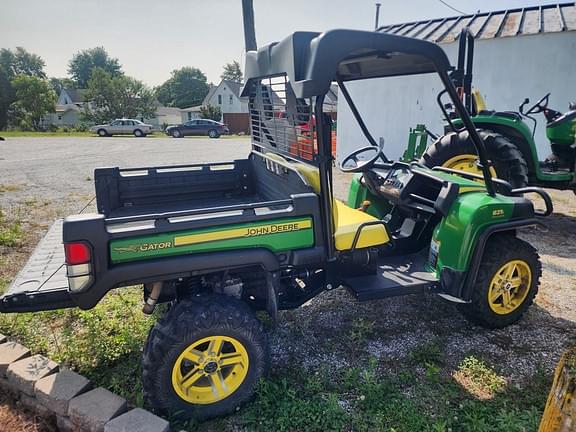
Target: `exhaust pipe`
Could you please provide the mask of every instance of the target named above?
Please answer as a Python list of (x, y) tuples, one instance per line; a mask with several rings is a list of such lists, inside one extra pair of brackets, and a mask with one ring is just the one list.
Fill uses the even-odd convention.
[(245, 52), (257, 50), (257, 46), (255, 28), (254, 17), (253, 0), (242, 0), (243, 24), (244, 28)]

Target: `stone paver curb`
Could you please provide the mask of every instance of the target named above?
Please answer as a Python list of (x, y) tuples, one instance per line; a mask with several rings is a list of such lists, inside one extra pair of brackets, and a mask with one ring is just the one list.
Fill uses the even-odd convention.
[(72, 398), (83, 393), (88, 390), (91, 384), (88, 379), (70, 370), (64, 369), (57, 373), (48, 376), (39, 380), (35, 386), (35, 395), (39, 402), (50, 409), (58, 415), (63, 416), (67, 416), (69, 403)]
[(136, 408), (115, 418), (107, 423), (104, 428), (104, 432), (169, 432), (169, 423), (165, 420), (147, 411), (140, 408)]
[(58, 368), (58, 364), (41, 355), (35, 355), (14, 362), (10, 364), (7, 370), (7, 378), (9, 383), (13, 387), (30, 396), (34, 396), (34, 386), (37, 381), (55, 372)]
[(170, 427), (167, 421), (141, 408), (136, 408), (127, 412), (127, 403), (125, 399), (100, 387), (90, 391), (91, 383), (87, 378), (67, 369), (59, 370), (58, 364), (41, 355), (31, 355), (30, 350), (22, 345), (9, 340), (0, 333), (0, 391), (10, 395), (19, 405), (42, 417), (55, 419), (58, 429), (63, 432), (170, 432)]
[(68, 416), (73, 423), (81, 428), (91, 432), (102, 432), (106, 423), (126, 411), (127, 403), (125, 399), (103, 388), (100, 387), (80, 395), (72, 399), (69, 404)]
[(7, 342), (0, 345), (0, 377), (5, 377), (8, 366), (14, 362), (26, 357), (30, 356), (30, 350), (22, 345), (14, 342)]

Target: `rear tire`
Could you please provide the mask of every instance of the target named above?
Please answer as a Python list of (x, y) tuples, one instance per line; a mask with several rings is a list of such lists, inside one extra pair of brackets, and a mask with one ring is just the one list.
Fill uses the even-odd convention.
[[(517, 322), (523, 315), (532, 303), (538, 291), (538, 287), (541, 274), (541, 264), (536, 250), (528, 243), (511, 235), (498, 235), (490, 239), (485, 249), (480, 267), (473, 287), (471, 303), (458, 305), (460, 312), (471, 322), (487, 328), (501, 328)], [(511, 270), (510, 277), (503, 276), (509, 268)], [(508, 300), (504, 295), (508, 291)], [(518, 288), (513, 287), (519, 282)]]
[(208, 135), (209, 137), (214, 139), (215, 138), (219, 138), (220, 136), (220, 134), (215, 130), (209, 130)]
[[(145, 399), (150, 406), (164, 412), (169, 412), (181, 419), (205, 419), (233, 412), (237, 407), (251, 398), (258, 380), (266, 374), (269, 363), (269, 348), (266, 334), (262, 325), (248, 305), (233, 298), (215, 295), (208, 295), (178, 302), (159, 320), (149, 333), (142, 360), (142, 378)], [(234, 365), (225, 365), (232, 358), (242, 358)], [(213, 349), (212, 341), (222, 341), (219, 349)]]
[[(485, 144), (488, 158), (492, 163), (495, 169), (497, 177), (510, 183), (513, 189), (528, 186), (528, 166), (521, 152), (509, 139), (502, 135), (488, 130), (477, 130)], [(429, 146), (419, 162), (430, 168), (437, 166), (449, 167), (449, 161), (453, 160), (460, 155), (473, 155), (477, 161), (477, 153), (473, 143), (469, 136), (468, 131), (463, 131), (459, 133), (451, 132), (441, 137)]]
[(109, 136), (109, 135), (105, 129), (99, 129), (97, 132), (97, 134), (101, 137), (105, 137)]

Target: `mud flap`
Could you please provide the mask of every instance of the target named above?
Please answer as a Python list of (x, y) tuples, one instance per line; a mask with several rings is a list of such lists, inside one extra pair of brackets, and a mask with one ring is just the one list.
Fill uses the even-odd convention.
[(4, 313), (49, 310), (72, 307), (76, 306), (69, 294), (66, 273), (64, 250), (62, 243), (62, 234), (63, 220), (59, 219), (51, 227), (36, 248), (23, 268), (18, 274), (4, 295), (0, 296), (0, 312)]
[(267, 310), (273, 322), (276, 322), (277, 318), (278, 306), (278, 295), (280, 280), (280, 271), (275, 271), (273, 272), (268, 272), (267, 275)]

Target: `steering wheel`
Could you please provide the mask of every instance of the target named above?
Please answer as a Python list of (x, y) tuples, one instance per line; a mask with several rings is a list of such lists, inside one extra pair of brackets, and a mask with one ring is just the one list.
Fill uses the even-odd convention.
[(344, 158), (340, 164), (340, 168), (343, 172), (350, 173), (364, 172), (370, 169), (381, 156), (381, 152), (380, 148), (373, 146), (368, 146), (359, 149), (353, 152)]
[(546, 110), (549, 102), (549, 97), (551, 93), (548, 93), (543, 97), (535, 104), (528, 110), (526, 111), (525, 115), (534, 114), (536, 114), (542, 112)]

